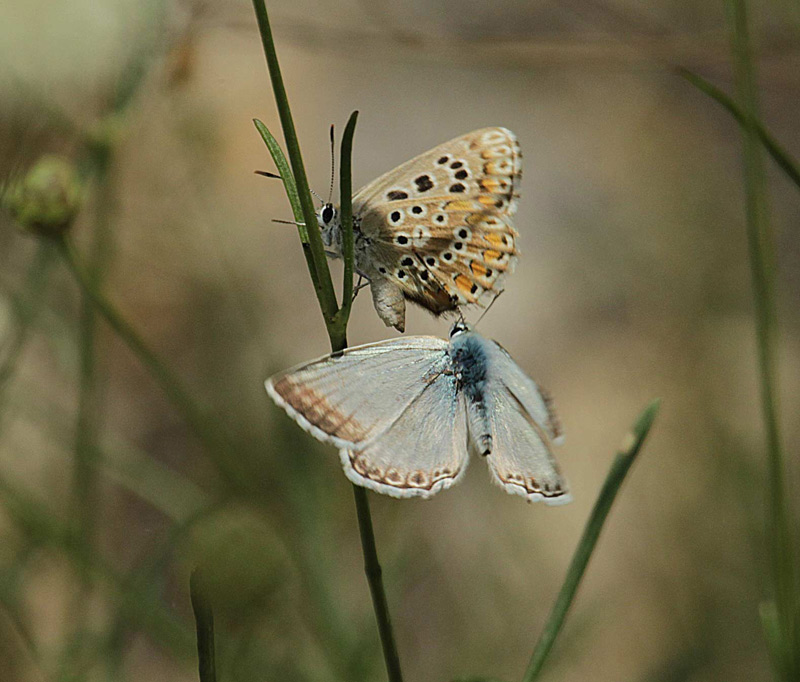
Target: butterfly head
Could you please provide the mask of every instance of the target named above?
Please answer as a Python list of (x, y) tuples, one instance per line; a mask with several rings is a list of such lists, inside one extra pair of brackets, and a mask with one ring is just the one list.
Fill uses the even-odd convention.
[(327, 251), (336, 256), (341, 255), (341, 225), (340, 216), (336, 206), (329, 202), (325, 202), (317, 212), (317, 219), (323, 243)]
[(450, 339), (454, 339), (456, 336), (472, 331), (472, 327), (461, 319), (453, 324), (451, 328), (449, 333)]

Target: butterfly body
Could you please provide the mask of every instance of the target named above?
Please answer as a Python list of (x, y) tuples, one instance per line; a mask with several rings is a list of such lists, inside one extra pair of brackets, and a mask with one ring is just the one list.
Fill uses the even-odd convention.
[[(521, 170), (521, 155), (515, 135), (505, 128), (484, 128), (447, 142), (405, 163), (362, 188), (353, 196), (353, 214), (356, 268), (370, 283), (375, 307), (384, 323), (403, 332), (405, 321), (405, 301), (410, 300), (439, 315), (464, 305), (483, 304), (502, 291), (505, 276), (513, 271), (517, 256), (515, 231), (510, 219), (515, 211)], [(326, 250), (331, 257), (341, 257), (341, 223), (336, 205), (326, 203), (319, 211), (317, 217)]]
[(265, 386), (271, 397), (306, 430), (319, 439), (337, 445), (347, 477), (355, 483), (394, 497), (428, 497), (456, 483), (464, 475), (470, 450), (486, 457), (493, 479), (508, 492), (552, 504), (570, 500), (549, 446), (561, 438), (560, 426), (547, 396), (519, 367), (501, 347), (459, 322), (452, 327), (450, 340), (421, 336), (397, 339), (347, 349), (340, 355), (323, 357), (270, 379)]

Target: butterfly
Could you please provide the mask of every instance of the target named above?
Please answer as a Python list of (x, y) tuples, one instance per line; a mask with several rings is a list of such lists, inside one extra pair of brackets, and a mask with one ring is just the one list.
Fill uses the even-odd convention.
[(548, 395), (533, 382), (498, 343), (486, 339), (460, 320), (452, 326), (449, 340), (427, 336), (403, 337), (351, 348), (304, 364), (270, 378), (266, 383), (267, 393), (305, 430), (321, 441), (337, 445), (346, 475), (355, 484), (398, 498), (420, 497), (427, 498), (459, 481), (465, 473), (469, 451), (486, 457), (493, 480), (510, 493), (551, 504), (564, 503), (570, 499), (549, 445), (562, 441), (561, 427)]
[[(516, 210), (522, 158), (516, 137), (508, 129), (496, 127), (473, 131), (436, 147), (399, 166), (360, 189), (352, 198), (356, 271), (369, 281), (375, 309), (386, 325), (404, 332), (406, 299), (418, 304), (437, 315), (471, 304), (484, 305), (503, 290), (504, 277), (513, 271), (517, 257), (516, 234), (510, 219)], [(332, 257), (340, 259), (342, 252), (342, 228), (337, 206), (326, 202), (316, 214), (326, 252)]]

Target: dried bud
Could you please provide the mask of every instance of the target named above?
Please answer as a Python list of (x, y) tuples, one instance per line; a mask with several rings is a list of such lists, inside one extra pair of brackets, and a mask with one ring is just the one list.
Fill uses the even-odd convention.
[(81, 206), (83, 197), (83, 187), (77, 171), (73, 164), (64, 158), (53, 156), (44, 156), (31, 168), (25, 177), (10, 184), (2, 194), (2, 203), (23, 229), (39, 235), (51, 237), (57, 236), (68, 229)]

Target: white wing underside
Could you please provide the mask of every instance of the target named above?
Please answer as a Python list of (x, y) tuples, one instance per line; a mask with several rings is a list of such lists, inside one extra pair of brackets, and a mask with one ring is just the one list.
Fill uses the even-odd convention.
[(493, 375), (502, 378), (501, 382), (524, 408), (539, 428), (545, 433), (547, 438), (556, 445), (562, 445), (564, 438), (561, 425), (548, 393), (534, 382), (513, 359), (505, 349), (495, 341), (490, 341), (486, 346), (491, 362)]
[(455, 483), (465, 471), (467, 455), (466, 414), (452, 374), (445, 371), (450, 367), (446, 341), (433, 337), (413, 337), (380, 342), (348, 349), (338, 356), (326, 356), (271, 378), (266, 383), (267, 392), (304, 429), (320, 440), (337, 445), (348, 478), (355, 483), (395, 497), (427, 497)]
[(342, 449), (340, 455), (347, 477), (353, 482), (379, 492), (400, 498), (415, 497), (426, 498), (458, 482), (465, 472), (468, 460), (466, 411), (462, 397), (456, 389), (454, 375), (442, 373), (428, 386), (386, 430), (366, 444), (356, 449)]
[[(548, 504), (564, 504), (571, 500), (550, 448), (548, 435), (529, 413), (521, 400), (505, 385), (494, 385), (492, 389), (491, 429), (492, 433), (492, 451), (487, 457), (492, 479), (509, 493), (524, 496), (530, 501), (543, 501)], [(497, 379), (491, 383), (501, 384)]]

